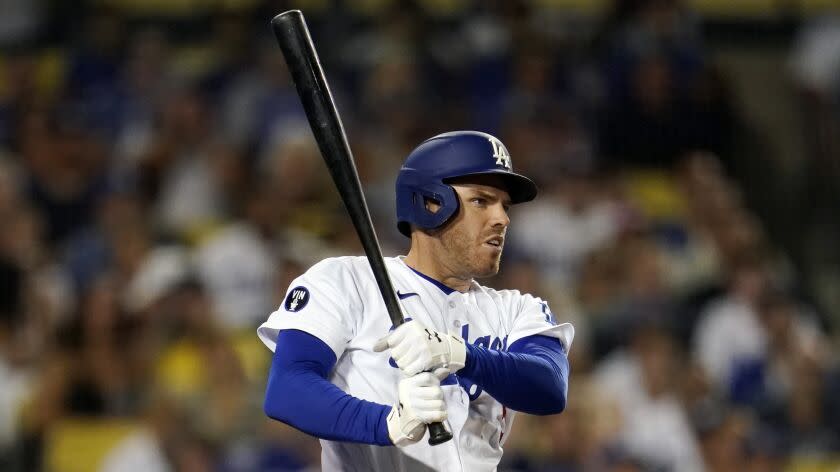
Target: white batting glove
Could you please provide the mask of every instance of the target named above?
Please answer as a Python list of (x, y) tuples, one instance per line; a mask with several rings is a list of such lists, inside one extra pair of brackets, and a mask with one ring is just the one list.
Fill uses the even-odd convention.
[(428, 423), (444, 421), (447, 417), (447, 412), (439, 379), (430, 373), (424, 372), (411, 377), (406, 377), (399, 382), (399, 402), (393, 406), (387, 418), (388, 433), (393, 443), (397, 446), (404, 446), (420, 441), (424, 435)]
[(373, 351), (380, 352), (390, 348), (392, 357), (398, 366), (406, 375), (411, 376), (421, 372), (432, 371), (440, 378), (457, 371), (465, 366), (466, 354), (466, 346), (464, 340), (457, 336), (438, 332), (428, 328), (416, 320), (412, 320), (400, 326), (386, 336), (377, 341)]

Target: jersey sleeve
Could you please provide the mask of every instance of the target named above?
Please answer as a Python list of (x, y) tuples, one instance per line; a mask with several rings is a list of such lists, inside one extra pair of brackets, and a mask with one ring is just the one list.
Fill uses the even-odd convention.
[(511, 301), (511, 308), (514, 315), (513, 326), (508, 341), (508, 345), (528, 336), (539, 335), (557, 338), (561, 342), (566, 353), (570, 350), (575, 333), (573, 325), (569, 323), (558, 324), (547, 303), (541, 299), (527, 294), (519, 294), (515, 292), (516, 296)]
[(355, 329), (355, 320), (360, 311), (358, 290), (351, 269), (339, 259), (327, 259), (318, 263), (291, 283), (282, 304), (269, 317), (258, 329), (258, 337), (270, 350), (275, 351), (278, 334), (281, 330), (294, 329), (306, 332), (320, 339), (332, 349), (338, 359), (341, 356), (348, 342), (352, 339)]

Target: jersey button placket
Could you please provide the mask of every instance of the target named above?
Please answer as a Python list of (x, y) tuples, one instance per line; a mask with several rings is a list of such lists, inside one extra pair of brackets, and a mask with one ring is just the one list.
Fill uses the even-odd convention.
[(452, 320), (453, 329), (449, 330), (451, 334), (460, 335), (460, 330), (461, 322), (459, 318), (463, 311), (458, 302), (454, 299), (450, 299), (447, 304), (449, 308), (448, 313), (448, 319)]

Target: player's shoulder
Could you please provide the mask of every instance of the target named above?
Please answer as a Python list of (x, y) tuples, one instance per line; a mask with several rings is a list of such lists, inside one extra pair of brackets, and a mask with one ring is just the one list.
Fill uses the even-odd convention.
[(338, 256), (334, 257), (328, 257), (317, 262), (310, 267), (305, 273), (315, 273), (328, 272), (338, 270), (352, 270), (357, 264), (357, 260), (364, 259), (363, 257), (353, 256)]
[[(366, 256), (335, 256), (333, 257), (327, 257), (312, 265), (309, 270), (316, 270), (345, 269), (354, 270), (365, 269), (371, 267)], [(387, 265), (398, 264), (400, 263), (398, 257), (385, 257), (383, 258)]]
[(358, 296), (368, 284), (364, 279), (365, 273), (360, 271), (361, 263), (366, 259), (353, 256), (327, 257), (310, 266), (307, 270), (292, 281), (290, 285), (290, 292), (296, 288), (305, 288), (313, 293), (325, 294), (333, 298), (340, 298), (346, 301)]
[[(373, 278), (372, 270), (367, 258), (363, 256), (339, 256), (335, 257), (328, 257), (312, 265), (305, 273), (306, 277), (344, 278), (352, 278), (357, 280)], [(389, 268), (399, 264), (398, 259), (393, 257), (386, 257), (384, 260)]]
[(527, 292), (522, 292), (516, 289), (496, 289), (484, 286), (480, 286), (481, 290), (492, 298), (499, 300), (507, 306), (518, 306), (526, 309), (529, 306), (540, 306), (546, 303), (544, 300)]
[(354, 256), (339, 256), (335, 257), (328, 257), (317, 262), (308, 268), (301, 276), (309, 280), (325, 279), (336, 280), (339, 279), (349, 279), (356, 278), (356, 274), (359, 266), (357, 259), (364, 259)]

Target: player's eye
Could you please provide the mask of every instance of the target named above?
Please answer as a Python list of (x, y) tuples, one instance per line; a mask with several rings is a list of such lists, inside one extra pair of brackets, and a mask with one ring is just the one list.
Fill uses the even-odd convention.
[(475, 197), (470, 200), (470, 201), (475, 204), (481, 206), (485, 205), (487, 202), (488, 201), (484, 198), (480, 197)]

